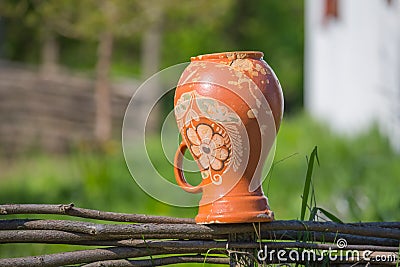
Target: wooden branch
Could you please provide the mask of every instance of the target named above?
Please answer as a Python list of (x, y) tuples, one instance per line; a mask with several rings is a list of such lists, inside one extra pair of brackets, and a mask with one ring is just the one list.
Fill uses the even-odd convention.
[[(205, 239), (226, 238), (229, 233), (240, 233), (246, 230), (254, 229), (251, 224), (243, 225), (238, 224), (230, 225), (208, 225), (182, 224), (135, 224), (121, 225), (99, 224), (84, 222), (65, 220), (0, 220), (0, 230), (10, 230), (6, 232), (0, 232), (0, 243), (14, 242), (36, 242), (44, 239), (50, 243), (64, 238), (65, 242), (76, 241), (105, 240), (112, 240), (132, 238), (201, 238)], [(399, 230), (376, 227), (372, 227), (337, 225), (330, 223), (302, 222), (311, 230), (320, 230), (325, 225), (324, 232), (307, 232), (308, 235), (317, 241), (331, 241), (338, 238), (338, 236), (355, 241), (365, 240), (369, 245), (373, 242), (374, 245), (387, 244), (394, 246), (399, 243), (400, 235), (398, 234)], [(297, 239), (299, 235), (304, 229), (298, 227), (297, 221), (277, 221), (266, 224), (260, 224), (262, 238), (273, 239), (283, 239), (292, 231), (292, 238)], [(282, 229), (282, 225), (286, 225), (286, 230), (280, 230), (276, 231), (272, 229)], [(339, 234), (347, 231), (348, 234)], [(19, 230), (16, 232), (10, 232), (13, 230)], [(22, 231), (24, 230), (36, 230), (34, 231)], [(273, 230), (265, 230), (265, 228)]]
[(302, 236), (308, 235), (308, 240), (311, 240), (315, 242), (334, 242), (341, 238), (345, 239), (349, 244), (370, 245), (375, 245), (380, 246), (384, 245), (389, 246), (397, 246), (400, 244), (400, 240), (396, 239), (371, 237), (337, 233), (325, 233), (309, 231), (309, 232), (304, 231), (286, 230), (278, 230), (280, 231), (263, 232), (261, 236), (262, 239), (275, 240), (299, 240), (299, 237)]
[[(196, 233), (213, 234), (217, 232), (220, 234), (239, 233), (254, 232), (253, 226), (248, 224), (218, 225), (195, 225), (193, 219), (143, 215), (108, 212), (77, 208), (73, 204), (63, 205), (20, 204), (12, 204), (10, 205), (0, 205), (0, 214), (4, 215), (11, 214), (56, 214), (110, 221), (150, 223), (164, 223), (168, 225), (156, 225), (156, 227), (146, 227), (150, 230), (142, 232), (142, 226), (136, 226), (136, 230), (146, 234), (150, 234), (157, 230), (157, 234), (170, 233), (171, 228), (177, 234), (175, 225), (170, 224), (188, 224), (184, 227), (191, 233)], [(261, 225), (261, 231), (293, 230), (302, 231), (329, 232), (336, 232), (346, 234), (353, 234), (363, 236), (372, 236), (376, 237), (400, 239), (400, 229), (385, 229), (387, 225), (391, 228), (397, 228), (400, 224), (396, 222), (391, 223), (345, 224), (339, 224), (331, 222), (325, 222), (275, 221), (270, 223)], [(135, 226), (130, 225), (124, 231), (135, 235)], [(96, 231), (99, 232), (105, 231), (111, 233), (113, 230), (113, 225), (107, 229)]]
[[(158, 259), (148, 260), (146, 262), (140, 261), (133, 261), (121, 260), (115, 261), (115, 259), (124, 259), (134, 257), (140, 257), (183, 253), (204, 253), (208, 252), (194, 249), (176, 249), (172, 250), (152, 249), (140, 250), (132, 248), (123, 248), (110, 248), (104, 249), (86, 250), (54, 254), (32, 257), (5, 259), (0, 259), (0, 266), (7, 267), (25, 267), (35, 266), (50, 267), (64, 265), (68, 264), (91, 263), (83, 266), (157, 266), (171, 264), (172, 262), (168, 263), (169, 260), (163, 261), (162, 258)], [(335, 263), (335, 267), (341, 264), (346, 264), (365, 263), (365, 261), (356, 258), (352, 259), (342, 260), (338, 259), (330, 262), (331, 263)], [(268, 263), (282, 263), (282, 261), (274, 255)], [(289, 258), (284, 263), (307, 263), (304, 261), (293, 260)], [(325, 261), (320, 259), (310, 260), (310, 263), (318, 263), (322, 264)], [(396, 262), (382, 262), (379, 264), (390, 265), (396, 265)], [(184, 261), (185, 257), (180, 256), (179, 262), (199, 262), (197, 261)], [(228, 262), (229, 259), (226, 259), (216, 263), (224, 264)], [(204, 260), (204, 256), (200, 258)]]
[(75, 221), (63, 220), (49, 220), (27, 219), (14, 219), (10, 220), (0, 220), (0, 230), (58, 230), (62, 231), (80, 233), (92, 235), (96, 234), (97, 229), (103, 226), (101, 225), (88, 222)]
[[(105, 235), (126, 234), (131, 235), (140, 234), (144, 236), (154, 234), (178, 234), (182, 233), (183, 229), (186, 234), (211, 235), (215, 234), (220, 235), (232, 233), (243, 233), (254, 232), (254, 228), (252, 224), (219, 224), (207, 225), (185, 224), (157, 224), (150, 223), (146, 224), (114, 225), (103, 225), (101, 228), (97, 229), (95, 235)], [(396, 239), (400, 240), (400, 230), (377, 227), (368, 227), (354, 226), (329, 222), (318, 222), (282, 221), (275, 221), (268, 223), (264, 223), (260, 225), (261, 233), (279, 230), (312, 231), (324, 233), (339, 233), (373, 237), (388, 238)]]
[[(187, 248), (210, 249), (214, 248), (219, 249), (229, 248), (236, 249), (257, 248), (267, 246), (272, 249), (294, 248), (317, 249), (337, 249), (336, 244), (322, 244), (307, 242), (281, 242), (277, 241), (269, 242), (232, 242), (220, 241), (198, 240), (189, 240), (181, 241), (177, 240), (151, 241), (143, 241), (143, 239), (132, 239), (122, 240), (116, 236), (114, 240), (97, 240), (94, 236), (50, 230), (39, 230), (31, 231), (24, 230), (20, 231), (0, 231), (0, 242), (7, 243), (40, 243), (65, 244), (99, 246), (117, 246), (124, 247), (147, 248)], [(398, 252), (398, 246), (389, 246), (382, 243), (379, 245), (368, 245), (362, 244), (352, 245), (348, 245), (345, 249), (380, 251)]]
[(63, 244), (87, 244), (85, 241), (102, 240), (108, 240), (137, 239), (145, 238), (148, 239), (215, 239), (213, 238), (222, 239), (225, 237), (216, 235), (192, 234), (180, 233), (182, 234), (170, 234), (172, 235), (164, 234), (160, 235), (156, 234), (145, 235), (137, 234), (131, 235), (127, 234), (115, 235), (99, 235), (95, 236), (52, 230), (19, 230), (17, 231), (0, 231), (0, 243), (40, 243)]
[(299, 248), (309, 249), (332, 250), (365, 250), (378, 251), (399, 252), (399, 246), (390, 247), (386, 246), (358, 245), (349, 245), (343, 248), (338, 248), (336, 244), (325, 244), (305, 242), (278, 242), (280, 241), (272, 242), (237, 242), (215, 241), (193, 240), (189, 240), (181, 241), (177, 240), (169, 241), (141, 241), (137, 240), (138, 242), (132, 246), (139, 248), (141, 247), (156, 248), (188, 248), (209, 249), (213, 248), (220, 249), (250, 249), (267, 247), (272, 249)]
[(74, 207), (73, 203), (69, 204), (52, 205), (42, 204), (18, 204), (0, 205), (0, 215), (19, 214), (52, 214), (67, 215), (77, 217), (101, 220), (124, 222), (145, 223), (177, 223), (193, 224), (195, 223), (194, 219), (188, 218), (178, 218), (162, 216), (155, 216), (139, 214), (132, 214), (109, 212), (86, 209)]
[[(90, 266), (157, 266), (175, 263), (207, 261), (222, 264), (233, 263), (227, 258), (219, 258), (214, 255), (207, 257), (203, 255), (186, 255), (190, 253), (207, 253), (228, 255), (235, 255), (252, 254), (266, 247), (270, 250), (298, 251), (303, 250), (321, 251), (325, 250), (340, 250), (335, 242), (342, 237), (348, 243), (342, 250), (350, 251), (372, 251), (389, 255), (388, 253), (398, 254), (400, 243), (400, 222), (351, 223), (347, 224), (328, 222), (294, 221), (277, 221), (266, 223), (198, 225), (191, 219), (116, 213), (76, 208), (72, 205), (0, 205), (0, 215), (23, 214), (53, 214), (130, 223), (122, 224), (97, 223), (67, 220), (16, 219), (0, 220), (0, 243), (40, 243), (97, 246), (92, 249), (31, 257), (25, 257), (9, 259), (0, 259), (0, 266), (52, 266), (86, 264)], [(251, 233), (255, 239), (237, 240), (228, 237)], [(352, 259), (348, 261), (330, 261), (334, 265), (358, 263)], [(276, 256), (268, 260), (268, 264), (280, 262)], [(157, 256), (151, 259), (135, 259), (135, 257)], [(313, 263), (323, 264), (319, 260)], [(292, 263), (295, 261), (288, 261), (284, 263)], [(298, 260), (296, 263), (305, 263)]]
[(105, 248), (88, 250), (82, 250), (70, 252), (58, 253), (46, 255), (4, 259), (0, 259), (0, 266), (5, 267), (30, 267), (34, 266), (49, 267), (94, 262), (108, 260), (121, 259), (159, 255), (190, 253), (207, 253), (207, 249), (185, 248), (179, 248), (159, 249), (161, 248), (152, 249), (148, 248), (144, 249), (140, 249), (129, 247), (113, 247), (109, 248)]
[[(281, 230), (310, 231), (325, 233), (329, 232), (334, 233), (350, 234), (355, 235), (363, 236), (387, 238), (400, 239), (400, 230), (394, 229), (390, 229), (379, 227), (369, 227), (357, 226), (328, 222), (300, 221), (288, 220), (290, 221), (275, 221), (268, 223), (262, 223), (260, 226), (261, 233), (266, 232)], [(236, 224), (232, 225), (214, 225), (204, 226), (198, 229), (203, 233), (213, 233), (218, 232), (219, 234), (240, 233), (253, 232), (254, 228), (252, 224)], [(167, 225), (162, 225), (161, 228)]]
[[(127, 239), (123, 240), (101, 240), (87, 241), (49, 242), (45, 243), (68, 244), (78, 245), (93, 246), (115, 246), (138, 247), (144, 247), (147, 245), (142, 245), (143, 241), (142, 239)], [(265, 244), (269, 244), (268, 246), (272, 248), (279, 248), (283, 245), (287, 244), (296, 246), (299, 243), (293, 242), (281, 243), (284, 241), (257, 242), (253, 244), (249, 243), (236, 243), (221, 241), (220, 240), (221, 244), (213, 248), (239, 248), (249, 246), (253, 248), (257, 248), (261, 245)], [(375, 251), (386, 251), (386, 249), (394, 250), (395, 247), (398, 251), (398, 247), (399, 241), (395, 244), (382, 243), (374, 244), (368, 243), (365, 239), (363, 243), (351, 242), (350, 243), (351, 239), (346, 239), (349, 244), (354, 244), (360, 248), (374, 248)], [(313, 240), (303, 244), (312, 244), (312, 242), (318, 242), (335, 243), (336, 240), (343, 237), (338, 237), (335, 239), (329, 240)], [(179, 240), (166, 240), (161, 242), (180, 242)], [(192, 241), (190, 240), (186, 240), (181, 242), (190, 243)], [(159, 246), (152, 244), (148, 247), (154, 247)], [(151, 239), (150, 241), (146, 241), (147, 244), (152, 243)], [(199, 240), (204, 242), (208, 242), (210, 240)], [(352, 248), (353, 245), (349, 245), (348, 247)], [(163, 244), (168, 246), (168, 243)], [(212, 246), (210, 242), (210, 249)], [(185, 248), (185, 245), (181, 246)]]
[(114, 267), (137, 266), (144, 266), (142, 267), (151, 266), (160, 266), (173, 264), (184, 263), (201, 263), (224, 264), (229, 264), (229, 258), (225, 257), (216, 257), (210, 256), (192, 255), (194, 256), (188, 255), (190, 256), (173, 256), (160, 258), (156, 258), (151, 260), (115, 260), (95, 262), (88, 264), (82, 266), (87, 267), (105, 267), (110, 266)]
[(391, 228), (399, 228), (400, 230), (400, 222), (361, 222), (357, 223), (349, 223), (349, 225), (357, 226), (370, 227), (374, 227)]

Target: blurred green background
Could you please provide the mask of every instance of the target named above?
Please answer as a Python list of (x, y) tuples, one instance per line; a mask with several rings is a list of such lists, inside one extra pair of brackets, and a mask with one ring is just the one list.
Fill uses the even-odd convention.
[[(93, 81), (92, 94), (98, 96), (102, 85), (112, 93), (112, 84), (122, 79), (128, 79), (139, 83), (155, 72), (169, 66), (188, 61), (191, 56), (212, 52), (238, 50), (259, 50), (264, 52), (266, 61), (271, 65), (281, 82), (285, 97), (285, 114), (278, 138), (274, 166), (263, 186), (277, 219), (295, 219), (300, 217), (301, 198), (307, 165), (306, 156), (310, 154), (314, 146), (318, 146), (320, 163), (315, 169), (313, 183), (318, 205), (330, 211), (346, 222), (359, 221), (383, 221), (400, 220), (400, 196), (399, 191), (400, 157), (392, 151), (386, 139), (375, 128), (358, 136), (350, 138), (334, 135), (325, 124), (316, 121), (303, 111), (304, 2), (296, 0), (281, 1), (267, 0), (247, 1), (241, 0), (203, 1), (134, 1), (113, 0), (107, 1), (68, 1), (2, 0), (0, 4), (0, 52), (3, 71), (15, 65), (26, 67), (35, 75), (44, 80), (80, 75)], [(123, 114), (114, 118), (111, 131), (96, 131), (96, 124), (110, 114), (106, 112), (99, 118), (93, 115), (90, 122), (94, 133), (69, 142), (67, 148), (55, 149), (22, 140), (13, 141), (20, 149), (9, 149), (8, 139), (0, 134), (0, 203), (75, 203), (78, 207), (123, 212), (188, 217), (195, 217), (197, 209), (174, 207), (160, 203), (144, 193), (130, 176), (122, 154), (120, 135)], [(36, 245), (0, 245), (0, 257), (9, 257), (76, 249), (76, 247)], [(173, 168), (159, 152), (159, 139), (155, 133), (147, 148), (160, 158), (153, 158), (161, 172), (173, 177)], [(11, 89), (0, 82), (2, 118), (11, 118), (12, 114), (7, 112), (5, 96)], [(172, 96), (166, 96), (163, 112), (171, 108)], [(100, 114), (94, 106), (92, 114)], [(57, 104), (57, 100), (53, 103), (41, 103), (45, 105)], [(3, 128), (10, 124), (2, 123)], [(36, 114), (24, 114), (29, 117)]]

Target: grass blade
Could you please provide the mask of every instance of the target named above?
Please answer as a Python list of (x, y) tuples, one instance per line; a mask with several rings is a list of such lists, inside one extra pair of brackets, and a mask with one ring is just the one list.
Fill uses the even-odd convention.
[(317, 159), (319, 165), (319, 161), (317, 153), (317, 146), (315, 146), (312, 152), (309, 160), (307, 169), (306, 178), (303, 191), (302, 203), (300, 220), (304, 220), (306, 211), (308, 198), (310, 190), (312, 174), (313, 172), (313, 168), (315, 159)]
[(328, 218), (332, 221), (338, 223), (343, 223), (343, 221), (342, 221), (337, 217), (331, 213), (326, 210), (322, 208), (318, 207), (319, 208), (315, 208), (317, 209), (322, 213)]

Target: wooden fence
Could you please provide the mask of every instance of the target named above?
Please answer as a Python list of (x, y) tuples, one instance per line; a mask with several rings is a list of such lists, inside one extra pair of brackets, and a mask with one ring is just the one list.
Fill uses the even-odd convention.
[[(89, 249), (45, 255), (0, 259), (0, 266), (157, 266), (190, 262), (223, 264), (233, 266), (247, 266), (296, 263), (317, 266), (328, 264), (336, 266), (393, 265), (399, 264), (400, 232), (400, 222), (377, 222), (344, 224), (329, 222), (297, 221), (276, 221), (267, 223), (196, 225), (193, 219), (117, 213), (77, 208), (73, 204), (61, 205), (39, 205), (29, 204), (15, 205), (0, 205), (0, 216), (15, 216), (15, 214), (30, 214), (30, 216), (41, 214), (56, 216), (61, 215), (71, 217), (75, 220), (23, 219), (8, 218), (0, 221), (0, 251), (3, 243), (39, 243), (81, 245), (88, 246)], [(283, 251), (289, 256), (292, 250), (299, 255), (315, 253), (318, 257), (305, 259), (286, 256), (286, 260), (282, 260), (282, 254), (276, 253), (262, 254), (267, 251)], [(79, 218), (96, 220), (96, 222), (83, 221)], [(333, 254), (336, 258), (328, 257)], [(103, 223), (98, 220), (108, 221)], [(324, 253), (330, 251), (329, 255)]]
[[(64, 72), (56, 76), (46, 77), (37, 70), (13, 63), (0, 61), (0, 150), (8, 155), (26, 149), (30, 146), (35, 145), (46, 150), (57, 151), (63, 151), (71, 144), (87, 140), (93, 140), (94, 116), (94, 85), (91, 78), (80, 75)], [(114, 135), (120, 136), (122, 122), (125, 110), (132, 94), (139, 84), (134, 80), (116, 82), (112, 83), (112, 110)]]

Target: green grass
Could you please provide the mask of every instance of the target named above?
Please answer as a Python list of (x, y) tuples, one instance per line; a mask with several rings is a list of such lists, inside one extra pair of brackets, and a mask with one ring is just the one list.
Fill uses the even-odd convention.
[[(397, 190), (400, 179), (400, 156), (392, 152), (386, 140), (380, 136), (376, 129), (353, 138), (340, 137), (330, 132), (326, 126), (315, 122), (303, 114), (295, 117), (285, 118), (279, 133), (274, 166), (263, 186), (277, 219), (296, 219), (305, 218), (305, 214), (299, 217), (302, 210), (302, 195), (313, 199), (312, 203), (321, 212), (328, 211), (345, 222), (356, 221), (387, 221), (400, 220), (400, 195)], [(181, 217), (195, 217), (197, 208), (183, 208), (170, 206), (156, 201), (141, 190), (130, 175), (126, 165), (119, 145), (115, 145), (105, 153), (95, 153), (82, 149), (77, 150), (69, 155), (51, 155), (43, 153), (31, 153), (13, 160), (2, 159), (0, 163), (2, 171), (0, 175), (0, 203), (74, 203), (80, 207), (121, 212), (140, 213)], [(10, 244), (0, 246), (0, 257), (12, 257), (78, 249), (74, 246)], [(160, 172), (172, 178), (172, 168), (157, 151), (159, 142), (152, 140), (149, 147), (155, 157), (153, 161), (158, 167)], [(307, 161), (306, 156), (311, 154), (314, 146), (318, 146), (318, 157), (320, 165), (314, 164), (311, 183), (311, 173), (307, 174)], [(308, 194), (304, 190), (306, 177), (310, 177)]]

